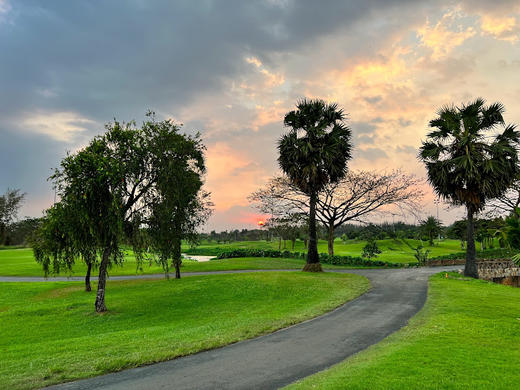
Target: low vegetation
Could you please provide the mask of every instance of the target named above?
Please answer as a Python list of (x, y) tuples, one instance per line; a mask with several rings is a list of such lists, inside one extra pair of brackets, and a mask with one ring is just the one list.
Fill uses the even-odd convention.
[(431, 277), (428, 300), (422, 311), (402, 330), (390, 336), (382, 342), (327, 370), (288, 387), (292, 389), (414, 389), (516, 389), (520, 380), (518, 365), (520, 358), (520, 320), (518, 308), (520, 304), (520, 289), (462, 277), (455, 273), (448, 274), (448, 279), (444, 273)]
[[(421, 240), (407, 239), (406, 242), (411, 245), (406, 245), (402, 240), (394, 239), (377, 240), (377, 245), (382, 253), (378, 255), (377, 260), (394, 263), (411, 263), (416, 262), (415, 251), (411, 248), (427, 244)], [(240, 249), (274, 250), (278, 250), (278, 241), (238, 241), (220, 244), (213, 242), (204, 241), (195, 247), (185, 248), (185, 252), (189, 254), (210, 255), (217, 256), (223, 252), (227, 252)], [(350, 240), (344, 241), (337, 239), (335, 245), (335, 255), (342, 256), (361, 257), (363, 249), (366, 244), (367, 240)], [(461, 251), (460, 241), (453, 239), (440, 240), (436, 240), (434, 246), (428, 248), (430, 251), (430, 256), (444, 256), (453, 253), (457, 253)], [(292, 252), (305, 252), (306, 250), (303, 241), (298, 240), (295, 244), (294, 250), (288, 246), (282, 250), (289, 250)], [(328, 252), (328, 244), (326, 240), (319, 240), (318, 245), (318, 252), (323, 254)]]
[[(193, 272), (237, 270), (278, 269), (301, 269), (306, 262), (300, 258), (246, 257), (217, 260), (213, 260), (206, 262), (200, 262), (184, 259), (181, 268), (183, 272)], [(0, 276), (40, 277), (44, 276), (41, 266), (36, 263), (33, 256), (32, 250), (27, 248), (13, 249), (0, 251)], [(164, 272), (161, 266), (153, 262), (144, 262), (139, 270), (135, 258), (129, 250), (125, 254), (125, 261), (120, 265), (114, 265), (108, 272), (110, 276), (149, 274), (160, 274)], [(84, 263), (78, 262), (72, 266), (72, 272), (64, 272), (59, 275), (65, 277), (69, 276), (84, 277), (86, 266)], [(348, 265), (338, 266), (330, 264), (324, 264), (323, 267), (327, 269), (340, 268), (363, 268), (368, 265)], [(58, 276), (52, 274), (48, 277)]]

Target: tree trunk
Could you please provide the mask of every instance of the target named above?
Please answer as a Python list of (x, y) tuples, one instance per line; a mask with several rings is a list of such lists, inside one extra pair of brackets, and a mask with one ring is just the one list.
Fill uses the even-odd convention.
[(282, 240), (280, 236), (279, 240), (278, 251), (281, 251), (281, 244)]
[(291, 240), (292, 244), (292, 249), (294, 252), (295, 246), (296, 238), (295, 240), (295, 238)]
[(333, 256), (334, 254), (334, 226), (332, 223), (328, 228), (328, 252), (329, 256)]
[(2, 223), (0, 223), (0, 245), (4, 245), (5, 244), (6, 234), (6, 226)]
[(93, 263), (89, 262), (87, 264), (87, 272), (85, 278), (85, 290), (86, 292), (90, 292), (91, 290), (91, 285), (90, 280), (91, 274), (92, 264)]
[(476, 252), (474, 236), (474, 213), (470, 205), (467, 209), (467, 237), (466, 262), (465, 266), (464, 275), (469, 277), (478, 278), (478, 271), (476, 261)]
[(319, 257), (317, 247), (316, 215), (316, 208), (317, 194), (313, 192), (310, 197), (309, 227), (309, 238), (307, 258), (307, 262), (302, 271), (319, 272), (323, 271), (321, 265), (319, 261)]
[(308, 243), (308, 238), (304, 238), (304, 249), (307, 249)]
[(181, 278), (180, 270), (180, 266), (182, 261), (181, 256), (181, 240), (174, 239), (174, 259), (173, 259), (175, 270), (175, 276), (176, 280)]
[(103, 312), (107, 311), (105, 304), (105, 291), (107, 271), (109, 260), (110, 255), (111, 251), (110, 248), (106, 248), (103, 253), (101, 262), (99, 268), (99, 272), (97, 292), (95, 304), (95, 308), (96, 312)]

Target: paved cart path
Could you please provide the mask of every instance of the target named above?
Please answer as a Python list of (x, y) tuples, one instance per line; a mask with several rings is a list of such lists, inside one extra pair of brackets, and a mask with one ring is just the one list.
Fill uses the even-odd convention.
[[(228, 346), (168, 361), (51, 387), (55, 389), (109, 389), (113, 390), (150, 389), (276, 389), (329, 367), (381, 340), (405, 325), (424, 305), (427, 295), (428, 277), (437, 272), (456, 269), (457, 267), (432, 268), (343, 270), (333, 271), (359, 274), (368, 277), (373, 286), (367, 293), (329, 313), (271, 334), (233, 344)], [(111, 277), (111, 280), (137, 278), (127, 277)], [(229, 271), (229, 273), (244, 272), (267, 272), (263, 271)], [(158, 275), (143, 275), (138, 278), (152, 278)], [(20, 282), (35, 278), (16, 278)], [(0, 278), (0, 281), (10, 280), (14, 278)], [(199, 275), (208, 273), (191, 273)]]

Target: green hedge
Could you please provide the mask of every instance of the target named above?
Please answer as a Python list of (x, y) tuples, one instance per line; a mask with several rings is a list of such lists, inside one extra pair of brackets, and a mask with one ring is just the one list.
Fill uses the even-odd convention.
[[(394, 268), (412, 266), (416, 266), (418, 263), (393, 263), (376, 260), (368, 260), (361, 257), (343, 256), (330, 256), (327, 254), (322, 253), (319, 254), (320, 262), (324, 264), (354, 266), (377, 267), (392, 267)], [(244, 249), (237, 249), (235, 250), (221, 252), (216, 259), (240, 258), (245, 257), (259, 257), (282, 258), (287, 258), (306, 259), (306, 253), (270, 250)]]
[[(489, 249), (482, 251), (476, 251), (476, 259), (501, 259), (510, 258), (518, 252), (517, 250), (506, 249), (502, 248), (495, 249)], [(428, 261), (443, 260), (464, 260), (466, 257), (466, 252), (458, 252), (455, 253), (429, 258)]]

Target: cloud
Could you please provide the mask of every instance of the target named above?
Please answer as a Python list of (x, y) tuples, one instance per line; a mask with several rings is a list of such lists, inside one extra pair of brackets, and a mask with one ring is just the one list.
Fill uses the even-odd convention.
[(508, 109), (508, 121), (520, 123), (520, 111), (515, 108), (520, 96), (515, 32), (520, 19), (518, 1), (463, 1), (458, 9), (449, 1), (368, 0), (361, 2), (333, 0), (327, 2), (282, 0), (186, 2), (123, 0), (99, 3), (62, 1), (45, 2), (30, 0), (19, 2), (0, 0), (0, 9), (7, 4), (10, 12), (1, 14), (8, 23), (0, 23), (0, 51), (5, 54), (0, 62), (0, 116), (1, 152), (9, 156), (3, 166), (16, 161), (15, 176), (6, 169), (0, 171), (0, 181), (32, 193), (31, 205), (41, 205), (52, 199), (45, 179), (68, 149), (72, 150), (103, 130), (102, 124), (115, 117), (120, 120), (141, 119), (147, 108), (154, 109), (160, 117), (172, 117), (185, 124), (184, 132), (201, 131), (208, 148), (207, 184), (217, 205), (214, 219), (224, 226), (224, 217), (241, 224), (233, 217), (246, 212), (248, 194), (278, 170), (276, 142), (284, 131), (283, 117), (300, 97), (317, 97), (336, 102), (348, 112), (357, 154), (350, 164), (359, 168), (383, 168), (403, 166), (421, 176), (425, 170), (411, 155), (411, 150), (419, 146), (427, 131), (427, 124), (438, 107), (451, 102), (459, 103), (483, 94), (489, 101), (502, 100)]
[(434, 26), (428, 21), (423, 27), (419, 28), (417, 32), (423, 46), (427, 47), (432, 50), (432, 59), (438, 59), (444, 57), (457, 47), (476, 34), (475, 30), (472, 26), (464, 27), (460, 21), (461, 17), (459, 12), (454, 10), (444, 14), (440, 20)]
[(207, 155), (207, 180), (206, 185), (208, 190), (212, 192), (212, 199), (217, 209), (223, 210), (228, 209), (236, 205), (244, 206), (248, 205), (247, 196), (259, 187), (263, 181), (268, 177), (265, 173), (264, 169), (257, 163), (246, 156), (238, 150), (232, 148), (224, 142), (220, 142), (208, 146)]
[(70, 143), (72, 141), (77, 139), (79, 134), (80, 134), (88, 129), (86, 127), (97, 123), (95, 121), (85, 118), (76, 113), (70, 112), (39, 112), (35, 113), (29, 113), (24, 116), (20, 126), (23, 130), (46, 135), (56, 140)]
[(356, 158), (365, 159), (371, 161), (388, 158), (388, 156), (386, 152), (382, 149), (374, 147), (366, 147), (368, 148), (360, 149), (356, 149), (354, 153)]
[(6, 0), (0, 0), (0, 14), (4, 14), (10, 11), (11, 9), (11, 7), (8, 1)]
[(496, 38), (496, 39), (508, 41), (514, 43), (518, 41), (520, 37), (520, 26), (517, 20), (514, 16), (508, 17), (497, 17), (490, 15), (481, 15), (481, 29), (484, 34), (488, 34)]

